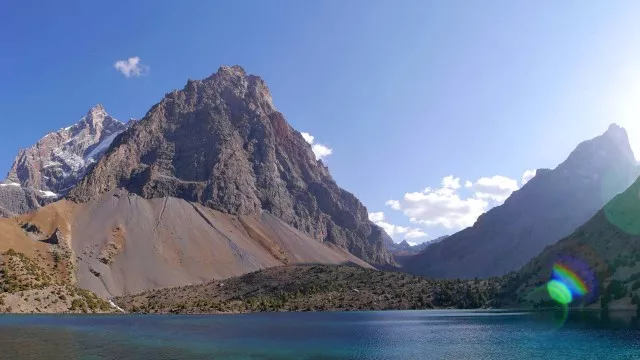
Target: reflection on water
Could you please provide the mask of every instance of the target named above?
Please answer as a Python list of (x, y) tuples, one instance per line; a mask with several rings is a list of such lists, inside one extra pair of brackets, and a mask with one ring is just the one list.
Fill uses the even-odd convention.
[(0, 347), (3, 359), (257, 359), (494, 359), (551, 358), (555, 359), (598, 358), (631, 358), (638, 355), (640, 332), (635, 313), (619, 312), (571, 312), (561, 328), (557, 326), (558, 314), (455, 311), (399, 311), (389, 312), (315, 313), (284, 313), (213, 316), (23, 316), (8, 315), (0, 316)]

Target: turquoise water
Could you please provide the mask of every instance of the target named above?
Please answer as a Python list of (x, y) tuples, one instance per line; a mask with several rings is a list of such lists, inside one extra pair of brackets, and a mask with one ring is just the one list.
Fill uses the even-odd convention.
[(399, 311), (389, 312), (313, 313), (273, 313), (242, 315), (198, 316), (68, 316), (0, 315), (0, 359), (139, 359), (150, 360), (173, 359), (470, 359), (640, 359), (640, 331), (632, 315), (623, 313), (602, 317), (597, 314), (573, 314), (563, 324), (558, 316), (551, 314), (534, 314), (455, 311)]

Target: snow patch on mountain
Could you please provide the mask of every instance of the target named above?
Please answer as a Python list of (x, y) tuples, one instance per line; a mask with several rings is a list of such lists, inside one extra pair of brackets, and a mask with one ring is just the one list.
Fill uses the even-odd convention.
[(96, 162), (101, 156), (109, 147), (113, 142), (117, 136), (123, 132), (123, 130), (113, 133), (105, 138), (86, 156), (85, 155), (84, 161), (89, 164)]
[(45, 191), (39, 190), (39, 192), (42, 197), (49, 198), (55, 198), (59, 197), (59, 195), (50, 191)]
[(47, 134), (31, 147), (19, 151), (7, 179), (1, 187), (16, 186), (29, 191), (40, 198), (53, 199), (63, 196), (77, 184), (84, 176), (88, 168), (94, 163), (107, 151), (113, 140), (127, 128), (125, 124), (109, 116), (100, 104), (91, 109), (75, 124)]

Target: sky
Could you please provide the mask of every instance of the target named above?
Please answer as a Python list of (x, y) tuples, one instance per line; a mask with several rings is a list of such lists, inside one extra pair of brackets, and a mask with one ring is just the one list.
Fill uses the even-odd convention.
[(302, 132), (326, 164), (339, 185), (355, 194), (368, 208), (372, 220), (385, 228), (395, 241), (423, 242), (470, 226), (480, 214), (497, 205), (532, 176), (537, 168), (553, 168), (565, 159), (578, 143), (603, 133), (613, 121), (627, 128), (635, 154), (640, 154), (640, 1), (426, 1), (325, 0), (321, 1), (55, 1), (7, 0), (0, 2), (0, 166), (7, 172), (18, 149), (30, 146), (47, 133), (76, 123), (92, 105), (100, 103), (117, 119), (140, 118), (169, 91), (182, 88), (188, 79), (206, 78), (224, 64), (237, 64), (266, 80), (276, 105), (293, 127)]

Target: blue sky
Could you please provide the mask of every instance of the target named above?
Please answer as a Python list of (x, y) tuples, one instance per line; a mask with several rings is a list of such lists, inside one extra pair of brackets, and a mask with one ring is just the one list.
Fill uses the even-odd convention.
[[(520, 184), (525, 170), (557, 166), (579, 142), (604, 132), (611, 121), (627, 127), (636, 153), (640, 152), (640, 2), (631, 1), (600, 2), (568, 1), (248, 1), (70, 1), (44, 2), (10, 0), (0, 3), (0, 69), (0, 165), (7, 171), (18, 148), (29, 146), (44, 134), (76, 122), (93, 104), (102, 103), (110, 114), (119, 119), (139, 118), (166, 93), (184, 86), (187, 79), (205, 78), (223, 64), (237, 64), (267, 80), (277, 107), (296, 129), (309, 133), (334, 152), (325, 159), (338, 183), (358, 196), (366, 204), (374, 219), (385, 226), (398, 242), (407, 236), (414, 243), (455, 231), (471, 223), (479, 213), (497, 204)], [(143, 75), (126, 77), (115, 69), (114, 63), (134, 57), (148, 70)]]

